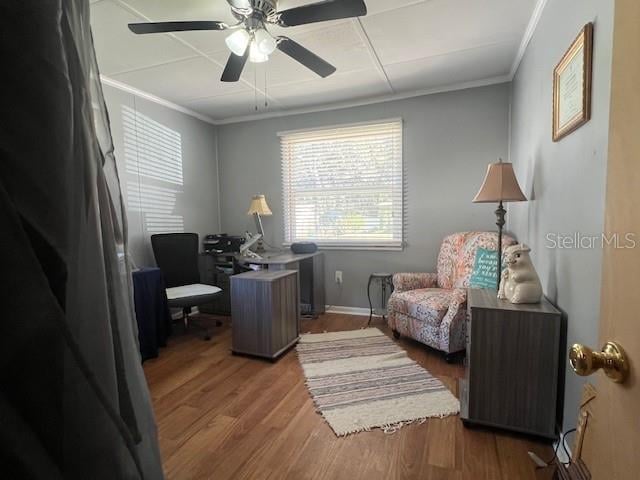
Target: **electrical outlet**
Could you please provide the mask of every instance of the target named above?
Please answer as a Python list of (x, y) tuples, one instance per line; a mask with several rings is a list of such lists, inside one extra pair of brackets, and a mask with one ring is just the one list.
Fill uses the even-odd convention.
[(335, 273), (335, 283), (341, 285), (343, 281), (342, 272), (342, 271), (337, 270)]

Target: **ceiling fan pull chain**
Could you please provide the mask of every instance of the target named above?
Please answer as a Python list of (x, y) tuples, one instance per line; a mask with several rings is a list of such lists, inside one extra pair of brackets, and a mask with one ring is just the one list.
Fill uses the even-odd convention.
[(268, 107), (268, 103), (267, 84), (267, 64), (265, 64), (264, 67), (264, 106), (266, 110)]
[(253, 64), (254, 68), (254, 99), (255, 109), (256, 113), (259, 110), (258, 105), (258, 99), (257, 78), (257, 68), (256, 63)]

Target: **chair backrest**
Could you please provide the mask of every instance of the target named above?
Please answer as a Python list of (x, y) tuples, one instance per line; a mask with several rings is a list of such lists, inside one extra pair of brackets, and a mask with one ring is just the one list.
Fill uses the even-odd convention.
[[(478, 248), (483, 248), (491, 250), (497, 250), (498, 240), (498, 232), (460, 232), (444, 237), (438, 257), (437, 273), (438, 277), (438, 287), (443, 288), (466, 288), (469, 284), (469, 279), (472, 273)], [(502, 242), (503, 253), (505, 248), (516, 243), (511, 236), (503, 235)]]
[(168, 234), (155, 234), (151, 236), (151, 242), (154, 255), (157, 264), (164, 276), (167, 288), (179, 286), (200, 283), (200, 277), (198, 263), (199, 238), (197, 233), (170, 233)]

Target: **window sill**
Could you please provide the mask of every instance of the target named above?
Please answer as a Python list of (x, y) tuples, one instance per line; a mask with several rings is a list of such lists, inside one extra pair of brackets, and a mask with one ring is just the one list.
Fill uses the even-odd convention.
[[(360, 246), (356, 245), (324, 245), (317, 243), (318, 249), (324, 251), (387, 251), (400, 252), (404, 250), (404, 246), (382, 246), (364, 245)], [(291, 246), (291, 243), (282, 243), (283, 247), (288, 248)]]

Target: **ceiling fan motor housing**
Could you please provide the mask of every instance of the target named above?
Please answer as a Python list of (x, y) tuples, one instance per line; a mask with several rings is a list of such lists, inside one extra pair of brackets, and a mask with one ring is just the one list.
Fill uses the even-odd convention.
[(267, 22), (276, 23), (278, 18), (277, 9), (277, 0), (250, 0), (252, 11), (248, 11), (244, 9), (240, 9), (232, 6), (231, 8), (234, 15), (239, 21), (254, 19), (258, 22)]

